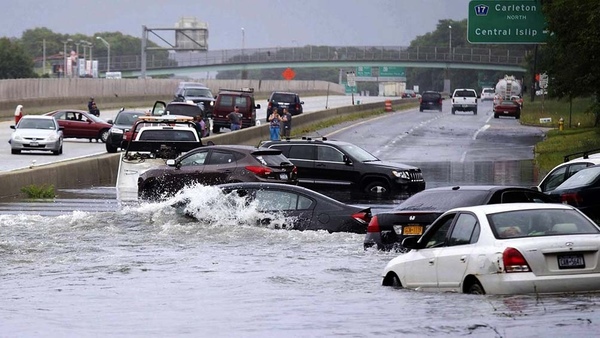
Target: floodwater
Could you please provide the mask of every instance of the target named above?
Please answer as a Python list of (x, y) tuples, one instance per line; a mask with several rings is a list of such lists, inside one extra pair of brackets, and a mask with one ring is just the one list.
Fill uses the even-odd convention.
[[(10, 202), (0, 204), (0, 337), (366, 337), (472, 336), (477, 337), (573, 337), (597, 335), (600, 329), (600, 307), (598, 294), (540, 296), (481, 296), (445, 293), (428, 293), (382, 287), (380, 273), (395, 253), (362, 250), (363, 235), (312, 231), (301, 232), (254, 225), (258, 213), (250, 206), (224, 207), (218, 203), (214, 187), (199, 187), (185, 192), (200, 209), (202, 222), (180, 215), (169, 202), (122, 205), (116, 202), (114, 188), (100, 188), (60, 191), (56, 201)], [(469, 183), (533, 185), (538, 181), (529, 160), (502, 163), (418, 163), (426, 175), (429, 187)], [(356, 203), (371, 204), (378, 210), (393, 206), (383, 201), (349, 200)]]

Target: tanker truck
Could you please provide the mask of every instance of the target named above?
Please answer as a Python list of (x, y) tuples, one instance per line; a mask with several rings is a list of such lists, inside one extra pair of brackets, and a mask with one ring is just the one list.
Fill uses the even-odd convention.
[(519, 80), (518, 80), (513, 76), (506, 76), (498, 81), (495, 88), (495, 95), (493, 105), (493, 109), (494, 117), (497, 118), (500, 116), (513, 116), (517, 119), (520, 119), (521, 110), (523, 106), (523, 99), (521, 95), (522, 91), (522, 86)]

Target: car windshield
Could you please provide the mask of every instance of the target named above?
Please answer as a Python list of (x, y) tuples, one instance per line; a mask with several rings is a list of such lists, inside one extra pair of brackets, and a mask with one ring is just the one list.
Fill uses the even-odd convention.
[(575, 210), (555, 209), (544, 209), (543, 211), (539, 210), (520, 210), (489, 214), (487, 217), (496, 238), (501, 239), (520, 237), (529, 237), (559, 235), (582, 234), (596, 234), (600, 233), (600, 229), (595, 225)]
[(438, 93), (424, 93), (422, 96), (423, 99), (432, 100), (438, 99), (442, 96)]
[(56, 129), (55, 125), (53, 120), (49, 119), (34, 119), (28, 118), (30, 119), (22, 119), (18, 125), (17, 129)]
[(290, 103), (295, 101), (295, 96), (294, 94), (278, 93), (274, 93), (272, 96), (271, 100), (277, 102), (285, 102)]
[(115, 124), (122, 125), (133, 125), (136, 120), (141, 116), (144, 116), (144, 114), (137, 112), (122, 112), (120, 113), (119, 113), (114, 122)]
[(208, 88), (189, 88), (185, 89), (185, 95), (183, 96), (190, 97), (202, 97), (213, 98), (213, 96), (211, 92)]
[(367, 151), (355, 145), (351, 144), (342, 144), (344, 145), (340, 145), (340, 148), (349, 155), (356, 160), (360, 162), (380, 161), (379, 160), (379, 159)]
[(434, 190), (430, 191), (423, 191), (410, 197), (393, 210), (420, 210), (443, 211), (458, 207), (477, 205), (481, 205), (484, 201), (488, 193), (487, 191), (463, 190), (450, 190), (446, 191), (440, 190)]
[(202, 115), (203, 111), (199, 106), (190, 104), (169, 104), (166, 108), (168, 114), (173, 115), (181, 115), (185, 116), (194, 117), (198, 115)]
[(489, 93), (493, 94), (495, 92), (494, 89), (488, 88), (490, 89), (484, 89), (483, 92), (487, 94), (491, 94)]
[(589, 185), (596, 180), (597, 180), (600, 175), (600, 166), (587, 168), (579, 171), (562, 183), (555, 189), (566, 189), (577, 188)]

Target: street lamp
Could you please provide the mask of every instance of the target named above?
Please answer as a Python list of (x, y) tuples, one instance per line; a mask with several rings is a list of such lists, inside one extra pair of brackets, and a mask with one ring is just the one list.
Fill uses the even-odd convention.
[(92, 76), (90, 77), (94, 77), (93, 70), (93, 60), (92, 51), (93, 43), (89, 42), (88, 44), (90, 57), (90, 72)]
[(107, 48), (107, 68), (106, 72), (110, 72), (110, 45), (106, 40), (99, 36), (97, 36), (96, 39), (100, 40), (104, 43)]
[[(87, 75), (86, 53), (86, 47), (90, 45), (90, 43), (89, 42), (84, 40), (80, 40), (80, 43), (83, 48), (83, 70), (84, 76)], [(83, 74), (79, 74), (80, 76)], [(80, 68), (79, 68), (80, 70), (82, 69)]]
[(242, 55), (244, 55), (245, 43), (245, 30), (242, 26), (241, 30), (242, 38)]
[(63, 41), (63, 54), (64, 60), (63, 73), (63, 77), (67, 76), (66, 75), (67, 63), (67, 48), (66, 50), (67, 43), (70, 43), (74, 41), (70, 38), (69, 38), (65, 41)]
[(448, 26), (449, 30), (449, 54), (452, 55), (452, 26), (450, 25)]

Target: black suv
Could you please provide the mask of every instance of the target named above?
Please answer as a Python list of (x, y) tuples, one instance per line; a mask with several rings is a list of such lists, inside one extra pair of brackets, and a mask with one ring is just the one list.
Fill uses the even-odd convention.
[(283, 108), (287, 108), (292, 116), (302, 114), (303, 110), (303, 106), (304, 102), (300, 100), (300, 96), (296, 93), (288, 92), (282, 92), (276, 91), (271, 94), (269, 99), (267, 100), (268, 104), (266, 116), (267, 120), (272, 112), (273, 108), (277, 108), (280, 115), (282, 114)]
[(122, 148), (122, 142), (124, 133), (130, 129), (138, 118), (145, 115), (145, 112), (135, 111), (130, 111), (121, 109), (114, 119), (106, 121), (113, 126), (110, 129), (105, 143), (106, 149), (108, 153), (114, 153), (118, 151), (118, 148)]
[(440, 93), (435, 91), (425, 91), (419, 100), (420, 102), (420, 106), (419, 111), (422, 112), (425, 110), (435, 110), (442, 111), (442, 103), (443, 99)]
[(299, 185), (310, 187), (345, 187), (370, 197), (383, 198), (389, 197), (404, 191), (419, 191), (425, 189), (425, 183), (420, 168), (400, 163), (382, 161), (367, 151), (351, 143), (331, 140), (303, 138), (299, 139), (276, 141), (266, 141), (260, 146), (281, 149), (283, 155), (290, 159), (298, 168), (298, 179)]
[(174, 97), (174, 101), (185, 102), (190, 101), (200, 106), (207, 114), (211, 115), (214, 105), (215, 99), (210, 89), (201, 83), (189, 82), (181, 82), (178, 87), (175, 93)]

